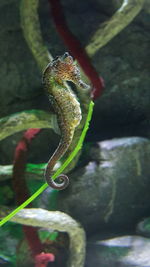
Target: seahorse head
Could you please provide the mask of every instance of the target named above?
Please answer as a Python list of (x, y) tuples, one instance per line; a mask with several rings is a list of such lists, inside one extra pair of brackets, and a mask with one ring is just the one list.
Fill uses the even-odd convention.
[(71, 55), (70, 56), (68, 52), (66, 52), (63, 56), (59, 56), (54, 59), (51, 63), (50, 66), (51, 66), (51, 70), (56, 79), (57, 79), (60, 81), (70, 81), (83, 88), (89, 88), (89, 86), (84, 83), (81, 79), (80, 71), (76, 63), (73, 59)]

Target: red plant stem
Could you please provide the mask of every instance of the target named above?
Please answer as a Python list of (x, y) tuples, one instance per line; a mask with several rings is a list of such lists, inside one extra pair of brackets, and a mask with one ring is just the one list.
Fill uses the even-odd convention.
[(39, 238), (38, 235), (37, 229), (31, 226), (23, 226), (23, 231), (25, 235), (26, 241), (27, 239), (28, 245), (29, 245), (32, 256), (33, 257), (37, 256), (37, 255), (43, 251), (43, 247)]
[(104, 83), (103, 79), (99, 76), (97, 72), (91, 63), (89, 58), (87, 54), (81, 45), (79, 40), (75, 37), (69, 29), (66, 23), (61, 4), (60, 0), (49, 0), (49, 2), (51, 6), (51, 11), (56, 28), (64, 42), (73, 56), (77, 59), (80, 65), (90, 80), (93, 86), (95, 91), (93, 92), (94, 98), (95, 99), (99, 96), (100, 96), (102, 92), (104, 87)]
[(17, 145), (17, 146), (15, 150), (14, 160), (13, 175), (13, 188), (14, 186), (16, 200), (19, 205), (23, 202), (29, 197), (28, 194), (28, 190), (26, 184), (25, 178), (24, 177), (25, 173), (25, 169), (27, 160), (27, 157), (29, 145), (34, 137), (35, 137), (38, 132), (39, 134), (40, 129), (28, 129), (24, 134), (22, 138)]
[[(32, 140), (40, 131), (40, 129), (28, 129), (24, 134), (22, 138), (18, 144), (15, 150), (14, 160), (13, 175), (13, 185), (15, 193), (16, 200), (18, 204), (20, 204), (26, 200), (29, 196), (29, 195), (25, 179), (25, 170), (27, 159), (27, 155), (29, 146)], [(34, 227), (28, 226), (23, 226), (23, 230), (31, 251), (33, 257), (34, 257), (39, 253), (43, 252), (43, 247), (39, 239), (37, 231)], [(31, 203), (29, 206), (31, 207)]]

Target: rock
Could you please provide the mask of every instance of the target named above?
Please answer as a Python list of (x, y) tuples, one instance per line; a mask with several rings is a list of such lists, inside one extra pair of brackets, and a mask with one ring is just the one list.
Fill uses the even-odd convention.
[(149, 0), (145, 0), (144, 5), (144, 10), (145, 12), (150, 14), (150, 4)]
[(2, 3), (0, 7), (0, 37), (1, 41), (0, 45), (1, 63), (0, 75), (1, 85), (0, 96), (1, 100), (1, 105), (0, 116), (5, 116), (9, 114), (27, 109), (33, 109), (39, 107), (39, 103), (42, 107), (43, 98), (41, 93), (43, 93), (41, 89), (41, 78), (37, 66), (25, 41), (21, 27), (20, 21), (19, 6), (18, 1), (14, 0), (8, 0), (10, 1), (1, 0)]
[(58, 200), (58, 209), (67, 213), (77, 220), (79, 220), (88, 232), (100, 231), (104, 228), (113, 229), (133, 229), (138, 221), (144, 216), (148, 214), (150, 207), (149, 195), (150, 179), (150, 166), (149, 162), (150, 154), (150, 143), (147, 139), (136, 137), (126, 138), (115, 139), (98, 143), (97, 144), (96, 152), (94, 154), (92, 146), (89, 155), (92, 151), (92, 156), (96, 157), (94, 161), (90, 161), (87, 165), (73, 172), (69, 175), (70, 179), (70, 185), (67, 189), (59, 193)]
[[(105, 82), (106, 87), (101, 98), (98, 99), (95, 108), (92, 127), (96, 137), (101, 136), (101, 140), (108, 139), (115, 137), (136, 136), (150, 137), (150, 133), (149, 128), (150, 128), (149, 113), (150, 101), (149, 92), (150, 76), (148, 75), (149, 71), (149, 64), (147, 55), (149, 54), (149, 48), (150, 36), (148, 35), (148, 31), (150, 23), (150, 14), (147, 12), (150, 5), (147, 0), (145, 3), (145, 9), (134, 19), (132, 23), (128, 26), (119, 34), (114, 38), (104, 47), (97, 52), (93, 59), (97, 70), (101, 70), (100, 72)], [(139, 43), (140, 53), (137, 47)]]
[(122, 237), (118, 237), (102, 241), (90, 242), (88, 243), (87, 248), (87, 254), (85, 267), (97, 266), (106, 267), (136, 267), (134, 266), (141, 267), (150, 267), (150, 239), (138, 236), (120, 236)]
[(138, 222), (137, 229), (137, 233), (141, 235), (146, 237), (150, 237), (150, 218), (147, 218), (145, 219), (139, 223)]

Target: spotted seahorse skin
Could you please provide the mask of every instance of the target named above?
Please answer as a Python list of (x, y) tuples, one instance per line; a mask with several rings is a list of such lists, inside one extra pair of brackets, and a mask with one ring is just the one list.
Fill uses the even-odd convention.
[(56, 57), (52, 62), (48, 64), (43, 74), (43, 81), (44, 87), (55, 112), (57, 115), (58, 124), (60, 129), (61, 135), (61, 139), (59, 144), (57, 148), (52, 156), (49, 160), (45, 172), (45, 177), (46, 181), (50, 187), (61, 190), (66, 188), (69, 183), (69, 179), (66, 175), (62, 174), (58, 177), (60, 182), (60, 183), (55, 182), (52, 178), (53, 169), (57, 161), (62, 157), (69, 147), (72, 141), (74, 134), (75, 129), (79, 124), (82, 118), (80, 104), (75, 94), (65, 85), (65, 81), (70, 81), (80, 87), (85, 89), (89, 89), (89, 86), (82, 81), (80, 76), (80, 72), (77, 66), (74, 62), (72, 57), (67, 53), (60, 57)]

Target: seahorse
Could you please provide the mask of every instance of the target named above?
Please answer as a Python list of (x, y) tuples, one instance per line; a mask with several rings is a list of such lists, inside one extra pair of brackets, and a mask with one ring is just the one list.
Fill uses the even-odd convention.
[(79, 125), (82, 118), (82, 114), (80, 104), (74, 92), (67, 86), (66, 87), (65, 81), (70, 81), (79, 87), (84, 89), (88, 89), (91, 87), (84, 83), (81, 79), (80, 71), (73, 59), (71, 55), (67, 52), (62, 56), (56, 57), (53, 61), (49, 63), (44, 71), (43, 76), (43, 84), (52, 106), (57, 116), (58, 125), (60, 129), (61, 134), (61, 138), (59, 144), (57, 148), (49, 160), (47, 166), (45, 170), (45, 179), (49, 186), (55, 189), (61, 190), (66, 188), (69, 183), (69, 179), (67, 175), (61, 174), (57, 178), (59, 182), (55, 182), (52, 178), (53, 169), (56, 163), (65, 153), (68, 149), (72, 141), (76, 127)]

